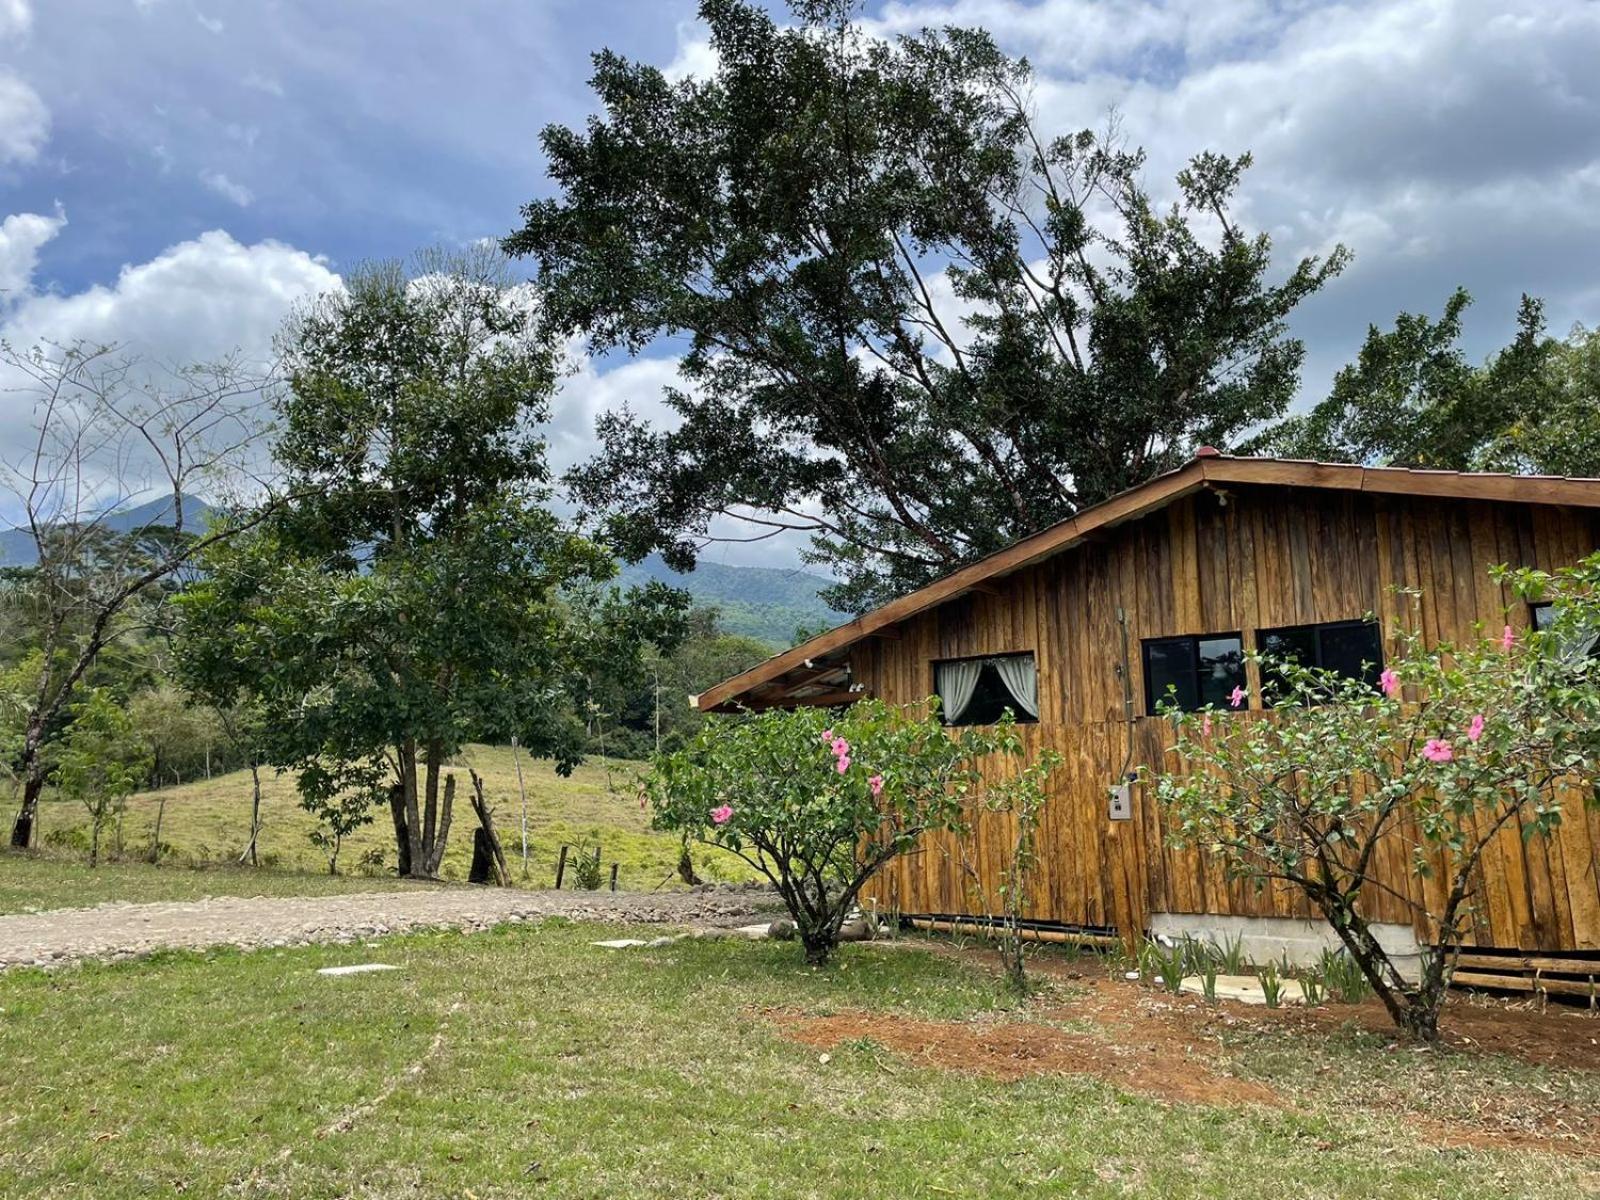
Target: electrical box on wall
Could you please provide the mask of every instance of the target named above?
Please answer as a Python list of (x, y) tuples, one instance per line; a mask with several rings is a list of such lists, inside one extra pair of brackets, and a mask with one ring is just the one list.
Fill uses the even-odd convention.
[(1109, 794), (1109, 818), (1114, 821), (1131, 819), (1133, 814), (1132, 803), (1131, 782), (1125, 780), (1112, 785)]

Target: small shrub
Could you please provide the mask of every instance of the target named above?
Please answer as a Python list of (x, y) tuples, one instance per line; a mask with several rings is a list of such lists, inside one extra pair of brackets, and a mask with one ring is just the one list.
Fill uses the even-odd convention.
[(1359, 1003), (1371, 995), (1371, 986), (1361, 968), (1349, 954), (1342, 950), (1324, 949), (1316, 965), (1310, 973), (1314, 975), (1328, 995), (1342, 1003), (1354, 1004)]
[(1322, 1004), (1326, 998), (1326, 985), (1314, 970), (1301, 973), (1297, 975), (1307, 1006), (1317, 1006)]
[(79, 853), (86, 853), (89, 849), (90, 838), (87, 832), (81, 826), (49, 830), (41, 840), (47, 848), (68, 850)]
[(1265, 1001), (1266, 1006), (1271, 1009), (1278, 1009), (1281, 1005), (1284, 987), (1283, 978), (1277, 963), (1270, 962), (1259, 968), (1258, 977)]
[(1224, 974), (1237, 975), (1244, 973), (1246, 965), (1242, 937), (1236, 937), (1212, 946), (1213, 955)]
[(1188, 970), (1192, 953), (1190, 939), (1186, 939), (1170, 946), (1163, 945), (1159, 940), (1146, 940), (1140, 952), (1139, 959), (1141, 979), (1146, 982), (1157, 982), (1167, 991), (1176, 994), (1181, 990), (1181, 983)]
[(584, 843), (576, 847), (573, 855), (569, 856), (566, 873), (574, 889), (592, 891), (599, 890), (602, 884), (603, 872), (600, 846), (595, 846), (592, 853)]
[(966, 825), (964, 805), (983, 798), (979, 761), (989, 754), (1020, 754), (1021, 740), (1010, 717), (992, 727), (948, 729), (939, 721), (937, 698), (917, 706), (895, 707), (867, 698), (835, 716), (822, 709), (775, 710), (709, 719), (685, 749), (659, 758), (646, 784), (657, 829), (678, 832), (733, 852), (774, 884), (794, 920), (809, 963), (825, 964), (837, 942), (839, 929), (864, 885), (890, 860), (914, 847), (926, 830), (960, 830)]
[(360, 873), (367, 876), (376, 876), (388, 873), (385, 851), (381, 848), (375, 847), (364, 852), (357, 860), (357, 868)]

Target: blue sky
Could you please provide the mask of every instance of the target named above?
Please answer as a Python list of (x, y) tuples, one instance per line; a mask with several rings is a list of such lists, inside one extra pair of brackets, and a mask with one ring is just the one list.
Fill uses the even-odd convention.
[[(17, 343), (43, 336), (111, 338), (175, 360), (239, 348), (263, 353), (285, 308), (363, 258), (507, 233), (521, 203), (545, 189), (537, 132), (548, 121), (579, 122), (588, 111), (588, 53), (602, 45), (685, 72), (707, 64), (689, 0), (0, 0), (0, 333)], [(1521, 291), (1545, 296), (1555, 328), (1600, 320), (1600, 11), (1590, 0), (1384, 0), (1347, 4), (1109, 0), (893, 0), (872, 4), (869, 19), (884, 33), (948, 22), (983, 25), (1038, 69), (1041, 122), (1062, 131), (1101, 124), (1114, 105), (1130, 138), (1149, 147), (1152, 177), (1167, 177), (1198, 149), (1256, 153), (1244, 196), (1245, 219), (1272, 232), (1283, 262), (1343, 240), (1357, 253), (1353, 267), (1295, 318), (1309, 349), (1304, 398), (1314, 400), (1372, 323), (1407, 308), (1435, 312), (1458, 283), (1478, 296), (1467, 329), (1475, 355), (1505, 342)], [(556, 457), (581, 457), (595, 412), (626, 399), (646, 409), (672, 373), (669, 361), (581, 363), (558, 405)]]

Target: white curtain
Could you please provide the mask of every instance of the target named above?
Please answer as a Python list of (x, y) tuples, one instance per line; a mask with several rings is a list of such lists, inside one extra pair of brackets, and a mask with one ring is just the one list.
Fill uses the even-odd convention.
[(940, 697), (943, 717), (946, 722), (956, 721), (966, 709), (973, 696), (983, 664), (983, 660), (962, 660), (937, 664), (935, 677), (936, 689)]
[(1030, 655), (1010, 655), (989, 660), (1018, 706), (1030, 717), (1038, 718), (1038, 684), (1035, 658)]

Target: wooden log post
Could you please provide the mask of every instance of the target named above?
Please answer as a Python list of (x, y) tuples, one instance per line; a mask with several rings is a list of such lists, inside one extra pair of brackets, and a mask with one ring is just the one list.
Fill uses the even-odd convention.
[(475, 858), (480, 834), (482, 838), (482, 844), (487, 855), (497, 884), (503, 887), (510, 885), (510, 875), (503, 850), (493, 824), (493, 813), (487, 801), (483, 780), (475, 770), (468, 768), (473, 790), (471, 802), (481, 826), (475, 833)]
[(616, 892), (618, 888), (618, 879), (619, 863), (613, 862), (610, 874), (610, 891)]
[(556, 890), (561, 890), (565, 871), (569, 848), (565, 843), (560, 848), (556, 870), (554, 886)]

